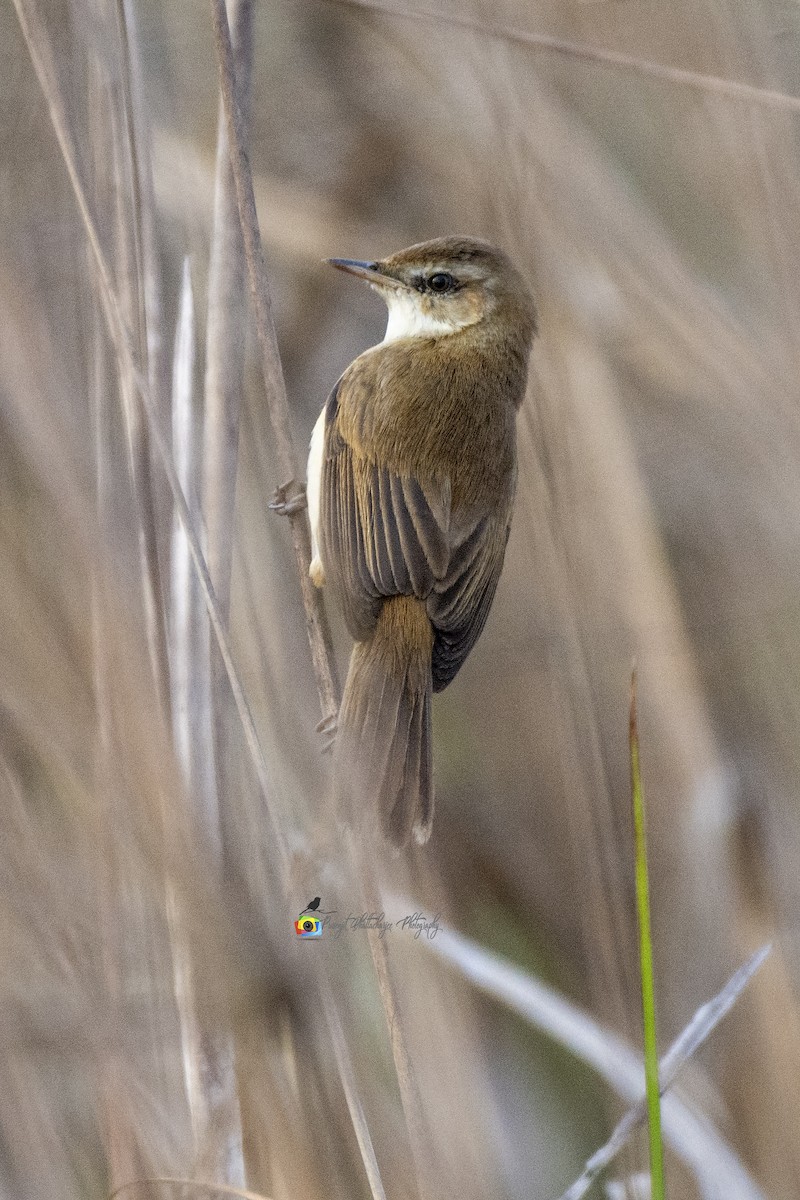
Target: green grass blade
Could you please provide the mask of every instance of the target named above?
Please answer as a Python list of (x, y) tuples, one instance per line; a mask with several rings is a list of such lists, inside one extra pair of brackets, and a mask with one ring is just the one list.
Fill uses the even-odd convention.
[(636, 690), (636, 674), (634, 669), (631, 681), (631, 692), (629, 738), (632, 798), (635, 836), (636, 888), (644, 1033), (644, 1047), (652, 1200), (665, 1200), (665, 1191), (657, 1046), (652, 946), (644, 803), (640, 772)]

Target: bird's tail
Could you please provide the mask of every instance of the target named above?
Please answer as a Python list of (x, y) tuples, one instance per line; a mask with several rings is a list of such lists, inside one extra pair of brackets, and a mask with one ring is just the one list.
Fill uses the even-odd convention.
[(397, 846), (405, 845), (412, 835), (418, 843), (426, 842), (430, 834), (434, 802), (431, 743), (432, 657), (433, 631), (423, 603), (414, 597), (398, 596), (384, 601), (371, 639), (356, 644), (352, 654), (339, 717), (334, 767), (338, 790), (345, 790), (355, 804), (368, 806), (365, 815), (379, 814), (387, 837)]

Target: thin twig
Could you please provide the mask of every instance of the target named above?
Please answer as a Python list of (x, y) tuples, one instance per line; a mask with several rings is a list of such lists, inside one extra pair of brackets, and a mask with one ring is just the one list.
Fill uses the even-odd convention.
[(420, 9), (407, 9), (373, 0), (327, 0), (328, 4), (371, 11), (406, 20), (461, 28), (492, 38), (624, 70), (679, 86), (687, 86), (705, 93), (785, 111), (800, 112), (800, 98), (775, 90), (761, 88), (702, 73), (661, 64), (617, 51), (608, 50), (548, 35), (483, 21), (460, 13), (446, 13)]
[[(423, 941), (425, 946), (455, 967), (478, 988), (510, 1007), (598, 1072), (625, 1101), (636, 1106), (642, 1099), (643, 1061), (623, 1038), (606, 1028), (555, 991), (497, 955), (451, 930), (441, 928), (435, 938)], [(664, 1138), (695, 1174), (705, 1200), (766, 1200), (737, 1155), (706, 1117), (701, 1118), (682, 1100), (673, 1094), (665, 1095), (662, 1112)], [(752, 974), (769, 951), (765, 948), (738, 971), (717, 999), (705, 1007), (722, 1016), (734, 1001), (728, 990), (746, 973)], [(696, 1037), (698, 1013), (681, 1037)], [(407, 910), (409, 902), (397, 900)]]
[(765, 945), (753, 954), (749, 960), (738, 969), (716, 996), (696, 1010), (690, 1021), (661, 1058), (659, 1071), (660, 1085), (662, 1092), (671, 1085), (679, 1070), (704, 1042), (710, 1033), (729, 1011), (747, 984), (769, 955), (772, 949), (771, 943)]
[[(715, 997), (696, 1011), (689, 1023), (661, 1059), (659, 1066), (659, 1090), (662, 1095), (671, 1087), (680, 1069), (699, 1048), (731, 1008), (752, 977), (771, 951), (771, 945), (766, 945), (756, 952), (731, 978)], [(582, 1200), (600, 1173), (611, 1163), (633, 1134), (644, 1122), (647, 1116), (647, 1101), (646, 1096), (625, 1114), (606, 1143), (590, 1157), (580, 1177), (563, 1194), (560, 1200)]]

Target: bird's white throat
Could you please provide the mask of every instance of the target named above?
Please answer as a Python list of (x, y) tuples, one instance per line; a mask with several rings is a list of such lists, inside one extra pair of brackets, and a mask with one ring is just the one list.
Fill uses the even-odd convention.
[(455, 332), (462, 327), (462, 323), (450, 320), (444, 321), (425, 311), (416, 295), (405, 291), (382, 289), (375, 288), (381, 291), (388, 308), (388, 321), (383, 344), (410, 337), (423, 337), (440, 336)]

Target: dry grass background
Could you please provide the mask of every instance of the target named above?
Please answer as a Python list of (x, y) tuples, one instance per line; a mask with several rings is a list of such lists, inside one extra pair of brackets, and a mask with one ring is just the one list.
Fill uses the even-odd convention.
[[(715, 1122), (770, 1200), (798, 1196), (800, 837), (800, 610), (798, 113), (735, 97), (498, 35), (501, 24), (783, 94), (800, 95), (800, 8), (759, 0), (427, 3), (431, 21), (323, 0), (270, 0), (255, 8), (250, 153), (296, 445), (303, 451), (319, 408), (342, 367), (383, 333), (380, 301), (320, 265), (324, 255), (373, 257), (426, 237), (465, 231), (505, 245), (533, 283), (542, 315), (529, 393), (520, 421), (520, 495), (503, 579), (485, 636), (435, 713), (438, 814), (430, 845), (369, 870), (391, 916), (403, 912), (399, 894), (552, 984), (639, 1045), (625, 711), (631, 659), (638, 660), (643, 771), (649, 811), (658, 1008), (664, 1045), (758, 943), (775, 938), (774, 955), (685, 1078), (683, 1092)], [(587, 1069), (406, 936), (387, 937), (393, 994), (416, 1081), (400, 1091), (367, 935), (297, 944), (290, 923), (310, 896), (359, 912), (366, 883), (331, 813), (304, 616), (287, 524), (266, 509), (280, 475), (226, 184), (215, 183), (219, 97), (210, 11), (205, 5), (96, 0), (17, 0), (35, 49), (45, 47), (117, 302), (202, 537), (267, 766), (260, 783), (217, 655), (131, 365), (109, 337), (85, 232), (17, 13), (0, 7), (0, 630), (0, 1038), (0, 1195), (99, 1197), (137, 1177), (168, 1175), (240, 1184), (276, 1199), (368, 1196), (366, 1128), (388, 1197), (557, 1197), (618, 1115), (618, 1103)], [(670, 1156), (670, 1197), (710, 1195)], [(177, 1186), (148, 1184), (125, 1194), (179, 1195)], [(341, 664), (348, 644), (331, 613)], [(640, 1147), (622, 1173), (644, 1165)]]

